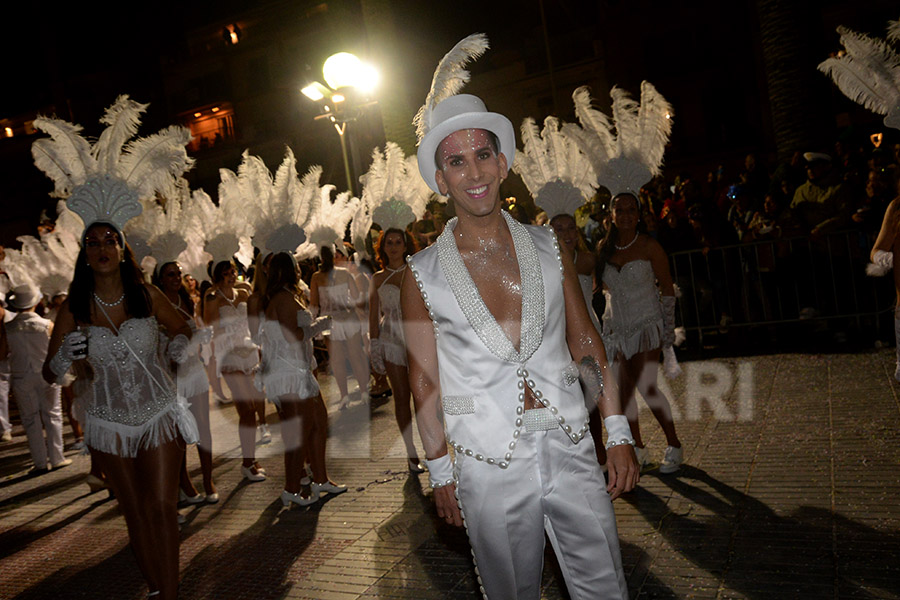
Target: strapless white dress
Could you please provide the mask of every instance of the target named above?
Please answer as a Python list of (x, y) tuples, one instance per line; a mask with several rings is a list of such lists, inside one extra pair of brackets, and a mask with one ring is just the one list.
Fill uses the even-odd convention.
[(269, 400), (280, 408), (280, 396), (295, 395), (301, 398), (311, 398), (319, 394), (320, 389), (313, 372), (316, 366), (311, 339), (298, 340), (288, 339), (279, 321), (266, 319), (261, 313), (259, 337), (261, 353), (260, 369), (255, 376), (255, 385), (260, 391), (264, 389)]
[(83, 328), (88, 338), (88, 361), (93, 370), (93, 377), (87, 390), (77, 397), (83, 408), (84, 437), (86, 445), (95, 450), (126, 457), (134, 457), (139, 450), (158, 446), (180, 435), (188, 443), (196, 443), (198, 439), (197, 427), (184, 397), (177, 394), (175, 384), (160, 360), (158, 351), (159, 328), (155, 317), (131, 318), (122, 323), (117, 334), (107, 327), (87, 326)]
[(396, 365), (408, 366), (404, 333), (402, 323), (402, 316), (400, 302), (400, 287), (383, 283), (377, 290), (379, 298), (380, 309), (382, 313), (379, 332), (379, 338), (384, 349), (384, 357), (386, 361)]
[(343, 341), (360, 334), (361, 328), (360, 321), (353, 307), (350, 297), (349, 286), (345, 283), (330, 285), (318, 287), (320, 315), (327, 315), (332, 317), (332, 322), (330, 336), (332, 340)]
[(243, 302), (233, 306), (227, 303), (219, 307), (219, 319), (215, 326), (213, 338), (217, 372), (235, 372), (252, 373), (258, 366), (259, 358), (258, 349), (251, 339), (248, 322), (247, 304)]
[(662, 347), (663, 319), (656, 280), (650, 261), (645, 259), (639, 259), (628, 262), (619, 269), (608, 263), (603, 272), (603, 281), (605, 285), (606, 307), (604, 312), (601, 334), (609, 361), (615, 360), (620, 352), (626, 360), (638, 353)]

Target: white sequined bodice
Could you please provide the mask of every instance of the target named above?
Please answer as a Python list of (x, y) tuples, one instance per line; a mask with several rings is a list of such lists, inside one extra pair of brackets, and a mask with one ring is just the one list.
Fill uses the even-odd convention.
[(604, 335), (608, 331), (627, 336), (635, 330), (642, 328), (648, 323), (662, 318), (655, 276), (650, 261), (645, 258), (627, 262), (620, 270), (608, 263), (603, 272), (603, 281), (606, 286), (605, 292), (607, 299), (606, 307), (603, 317)]
[(103, 420), (135, 427), (146, 422), (173, 402), (175, 391), (173, 382), (159, 361), (158, 352), (159, 329), (155, 317), (127, 319), (120, 327), (118, 335), (106, 327), (88, 326), (83, 328), (88, 337), (88, 360), (94, 372), (92, 391), (85, 409), (91, 415)]
[(331, 285), (323, 285), (318, 287), (320, 309), (320, 313), (324, 315), (336, 315), (336, 314), (349, 311), (353, 306), (350, 298), (349, 287), (347, 283), (340, 283)]
[(301, 341), (294, 339), (287, 339), (280, 321), (268, 319), (261, 315), (260, 336), (260, 345), (263, 363), (269, 372), (280, 371), (307, 370), (314, 369), (312, 339), (306, 339)]
[(254, 347), (250, 334), (248, 320), (247, 304), (243, 302), (235, 306), (226, 303), (219, 307), (219, 319), (215, 327), (215, 341), (216, 351), (220, 353), (226, 353), (233, 349), (238, 348)]

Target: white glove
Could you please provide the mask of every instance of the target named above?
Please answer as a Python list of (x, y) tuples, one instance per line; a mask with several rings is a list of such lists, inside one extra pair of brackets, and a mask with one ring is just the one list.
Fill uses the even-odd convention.
[(386, 373), (384, 361), (385, 354), (383, 345), (380, 338), (372, 338), (370, 341), (370, 361), (373, 368), (377, 373), (382, 374)]
[(166, 354), (169, 359), (177, 364), (182, 364), (187, 361), (190, 355), (191, 340), (183, 334), (179, 334), (169, 342), (166, 350)]
[(65, 336), (59, 349), (49, 363), (49, 368), (58, 379), (62, 378), (69, 370), (73, 362), (86, 357), (87, 339), (86, 335), (80, 331), (74, 331), (69, 333)]
[(213, 326), (206, 326), (198, 329), (193, 333), (191, 340), (192, 344), (199, 347), (201, 345), (210, 343), (213, 337)]
[(881, 250), (875, 250), (873, 254), (873, 258), (872, 262), (880, 267), (889, 269), (893, 267), (893, 252), (889, 252)]
[(323, 316), (315, 319), (308, 328), (308, 333), (310, 337), (315, 337), (323, 333), (330, 331), (332, 324), (332, 316)]
[(670, 347), (675, 343), (675, 308), (676, 298), (673, 296), (663, 296), (659, 299), (662, 306), (663, 319), (662, 348)]

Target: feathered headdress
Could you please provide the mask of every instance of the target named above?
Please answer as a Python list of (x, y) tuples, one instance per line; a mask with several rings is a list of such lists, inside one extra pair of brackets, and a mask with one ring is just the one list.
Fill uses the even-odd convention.
[(371, 220), (383, 230), (393, 228), (404, 230), (412, 223), (423, 216), (431, 191), (419, 176), (415, 156), (405, 157), (401, 148), (393, 142), (387, 142), (383, 151), (377, 148), (373, 152), (371, 165), (363, 180), (362, 202), (371, 208)]
[(483, 129), (494, 133), (499, 141), (499, 152), (505, 155), (508, 165), (512, 165), (515, 157), (515, 133), (511, 122), (502, 115), (488, 111), (481, 99), (468, 94), (458, 94), (471, 77), (464, 67), (468, 62), (481, 56), (489, 48), (487, 37), (483, 34), (473, 34), (458, 42), (440, 61), (434, 73), (430, 90), (423, 105), (417, 113), (413, 121), (416, 128), (418, 143), (418, 166), (420, 173), (432, 191), (440, 193), (435, 178), (435, 173), (438, 167), (434, 160), (435, 151), (443, 139), (456, 131), (467, 129)]
[[(871, 38), (839, 26), (840, 42), (847, 52), (837, 57), (827, 59), (818, 65), (818, 69), (831, 77), (837, 86), (847, 97), (878, 114), (885, 115), (884, 121), (885, 125), (900, 130), (900, 56), (885, 41)], [(895, 42), (900, 39), (900, 22), (890, 21), (888, 31), (888, 39)]]
[(259, 158), (252, 157), (246, 149), (242, 155), (242, 161), (236, 173), (226, 168), (220, 168), (220, 182), (218, 188), (218, 204), (214, 219), (205, 223), (205, 251), (212, 255), (214, 265), (235, 258), (246, 267), (252, 263), (253, 253), (251, 239), (254, 224), (248, 217), (257, 209), (263, 192), (271, 190), (271, 175)]
[(39, 288), (44, 295), (51, 299), (60, 294), (66, 293), (73, 278), (76, 260), (80, 249), (78, 239), (65, 230), (55, 230), (42, 235), (40, 239), (30, 236), (21, 236), (16, 239), (22, 244), (21, 250), (7, 249), (5, 258), (2, 264), (13, 285), (31, 284)]
[(100, 122), (107, 126), (93, 146), (81, 134), (81, 127), (59, 119), (40, 117), (33, 122), (36, 128), (48, 133), (51, 137), (35, 141), (31, 148), (36, 166), (55, 182), (53, 196), (67, 198), (67, 207), (80, 216), (85, 229), (95, 222), (108, 222), (122, 232), (127, 221), (141, 213), (140, 200), (154, 197), (158, 193), (165, 195), (172, 191), (175, 179), (191, 167), (194, 161), (187, 156), (185, 145), (191, 140), (190, 130), (182, 127), (172, 126), (148, 137), (129, 141), (137, 132), (141, 115), (148, 105), (135, 102), (123, 94), (106, 111)]
[(332, 194), (337, 187), (330, 184), (320, 186), (322, 170), (321, 166), (312, 166), (301, 180), (299, 194), (300, 211), (298, 221), (304, 223), (303, 228), (308, 239), (296, 251), (297, 258), (315, 258), (322, 246), (341, 246), (349, 223), (359, 209), (360, 202), (358, 198), (352, 197), (349, 191), (339, 194), (332, 202)]
[(579, 87), (573, 94), (576, 115), (581, 125), (566, 124), (562, 131), (573, 139), (590, 160), (597, 175), (597, 183), (609, 189), (613, 196), (622, 193), (631, 193), (636, 196), (642, 186), (659, 173), (667, 141), (671, 132), (673, 111), (671, 106), (648, 81), (641, 84), (641, 97), (639, 105), (625, 91), (615, 87), (610, 92), (612, 99), (612, 122), (605, 114), (591, 107), (590, 89), (586, 86)]
[(258, 195), (258, 210), (256, 214), (253, 242), (254, 246), (264, 253), (287, 252), (293, 254), (306, 239), (303, 227), (306, 223), (300, 221), (301, 213), (309, 215), (309, 207), (301, 206), (301, 195), (302, 187), (296, 171), (296, 160), (291, 149), (286, 147), (285, 156), (273, 179), (266, 168), (262, 160), (256, 157), (249, 157), (249, 163), (256, 174), (256, 191)]
[(579, 150), (577, 144), (560, 130), (560, 121), (555, 117), (549, 116), (545, 119), (543, 130), (539, 130), (533, 118), (527, 118), (522, 122), (521, 131), (524, 148), (517, 156), (512, 168), (522, 179), (535, 200), (535, 204), (545, 211), (550, 219), (561, 214), (574, 215), (575, 211), (591, 197), (596, 189), (596, 177), (592, 166), (586, 155)]

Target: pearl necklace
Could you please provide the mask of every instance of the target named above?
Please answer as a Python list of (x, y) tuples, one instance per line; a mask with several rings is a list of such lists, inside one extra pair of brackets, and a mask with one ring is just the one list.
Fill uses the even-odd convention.
[(636, 230), (634, 237), (631, 242), (623, 246), (615, 245), (615, 249), (622, 251), (627, 249), (635, 243), (638, 238), (639, 234)]
[(115, 301), (110, 303), (103, 300), (98, 296), (96, 292), (93, 293), (93, 296), (96, 302), (103, 306), (110, 307), (114, 307), (120, 305), (123, 301), (125, 297), (124, 290), (120, 297)]

